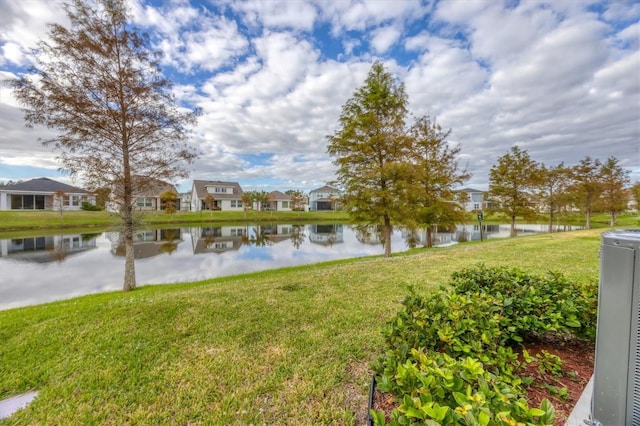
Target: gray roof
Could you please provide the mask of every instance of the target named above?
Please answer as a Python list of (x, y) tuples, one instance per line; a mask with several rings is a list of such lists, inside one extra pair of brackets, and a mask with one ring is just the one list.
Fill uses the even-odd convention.
[(482, 191), (470, 188), (464, 188), (454, 191), (455, 192), (460, 192), (475, 193), (479, 193), (484, 191)]
[(158, 197), (167, 191), (172, 191), (177, 194), (178, 193), (175, 187), (171, 184), (166, 182), (159, 179), (151, 178), (146, 178), (144, 181), (144, 190), (136, 191), (136, 196)]
[(329, 186), (324, 186), (310, 191), (310, 193), (315, 192), (341, 192), (340, 190)]
[(0, 190), (16, 192), (17, 191), (54, 193), (57, 191), (62, 191), (66, 193), (77, 194), (79, 193), (84, 194), (88, 192), (86, 190), (59, 182), (48, 178), (43, 177), (13, 184), (0, 188)]
[(207, 192), (206, 187), (209, 186), (233, 187), (233, 194), (217, 193), (210, 193), (214, 198), (219, 200), (222, 199), (242, 199), (243, 191), (238, 182), (209, 181), (201, 180), (194, 180), (193, 183), (198, 199), (205, 199), (209, 193)]
[(285, 193), (278, 191), (273, 191), (268, 194), (268, 197), (272, 200), (291, 200), (291, 196)]

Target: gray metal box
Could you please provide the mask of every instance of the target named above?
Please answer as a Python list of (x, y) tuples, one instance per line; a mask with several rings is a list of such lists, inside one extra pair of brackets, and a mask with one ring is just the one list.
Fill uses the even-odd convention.
[(596, 347), (591, 417), (594, 425), (616, 426), (627, 425), (640, 425), (640, 308), (640, 229), (626, 229), (606, 232), (602, 234), (601, 241), (599, 290)]

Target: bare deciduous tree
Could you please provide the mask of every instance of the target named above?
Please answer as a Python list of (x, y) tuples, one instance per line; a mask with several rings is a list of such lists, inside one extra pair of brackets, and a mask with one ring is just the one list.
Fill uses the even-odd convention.
[(125, 0), (98, 0), (94, 3), (81, 0), (71, 0), (63, 5), (71, 25), (49, 24), (48, 39), (40, 41), (35, 52), (37, 64), (26, 74), (10, 82), (16, 98), (25, 108), (25, 121), (28, 126), (42, 124), (60, 132), (57, 137), (43, 142), (56, 150), (63, 165), (73, 176), (82, 178), (90, 189), (111, 188), (114, 200), (118, 203), (124, 227), (125, 255), (125, 273), (123, 290), (127, 291), (136, 287), (133, 245), (134, 223), (133, 212), (134, 194), (142, 192), (156, 179), (168, 180), (187, 176), (185, 165), (195, 159), (196, 153), (187, 143), (191, 127), (195, 124), (199, 111), (179, 105), (171, 92), (171, 82), (164, 77), (159, 66), (160, 54), (151, 48), (148, 38), (129, 23)]

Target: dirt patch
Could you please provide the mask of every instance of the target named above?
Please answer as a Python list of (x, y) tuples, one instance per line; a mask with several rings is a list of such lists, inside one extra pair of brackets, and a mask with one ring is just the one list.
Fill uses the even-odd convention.
[(581, 395), (593, 372), (595, 353), (595, 349), (593, 345), (582, 343), (568, 342), (563, 344), (539, 343), (527, 345), (527, 350), (530, 356), (535, 357), (543, 351), (558, 356), (562, 361), (562, 370), (560, 374), (554, 374), (549, 371), (541, 371), (539, 362), (532, 362), (521, 375), (535, 378), (527, 390), (529, 406), (538, 406), (545, 397), (551, 401), (556, 411), (556, 419), (553, 425), (564, 425), (574, 407)]
[[(582, 342), (568, 341), (553, 341), (527, 344), (526, 349), (529, 355), (533, 360), (522, 373), (521, 377), (530, 377), (534, 380), (527, 389), (527, 398), (531, 407), (539, 407), (541, 401), (546, 398), (552, 403), (556, 411), (555, 426), (564, 425), (581, 395), (593, 372), (595, 349), (593, 345)], [(382, 410), (390, 420), (389, 414), (397, 405), (390, 394), (375, 390), (373, 398), (373, 409)], [(562, 361), (560, 371), (553, 372), (548, 368), (540, 368), (541, 360), (546, 358), (543, 351), (559, 357)]]

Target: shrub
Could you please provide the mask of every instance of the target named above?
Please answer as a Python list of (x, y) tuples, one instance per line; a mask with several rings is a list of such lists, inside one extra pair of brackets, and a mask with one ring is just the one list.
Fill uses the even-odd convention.
[[(386, 353), (374, 365), (380, 389), (394, 395), (399, 405), (392, 415), (392, 424), (426, 423), (430, 422), (472, 424), (547, 424), (553, 421), (554, 409), (547, 400), (538, 408), (529, 408), (524, 397), (525, 393), (519, 373), (523, 366), (512, 348), (531, 338), (540, 338), (549, 334), (594, 337), (597, 302), (597, 287), (593, 281), (582, 286), (557, 273), (550, 273), (542, 277), (525, 273), (519, 269), (502, 267), (488, 268), (481, 264), (452, 274), (450, 285), (428, 296), (418, 296), (412, 287), (403, 302), (404, 308), (388, 322), (384, 330)], [(384, 424), (385, 420), (381, 413), (372, 413), (376, 424)], [(560, 361), (548, 357), (546, 367), (556, 367)]]
[(103, 210), (102, 208), (91, 203), (87, 201), (82, 201), (81, 205), (81, 209), (87, 211), (99, 211)]

